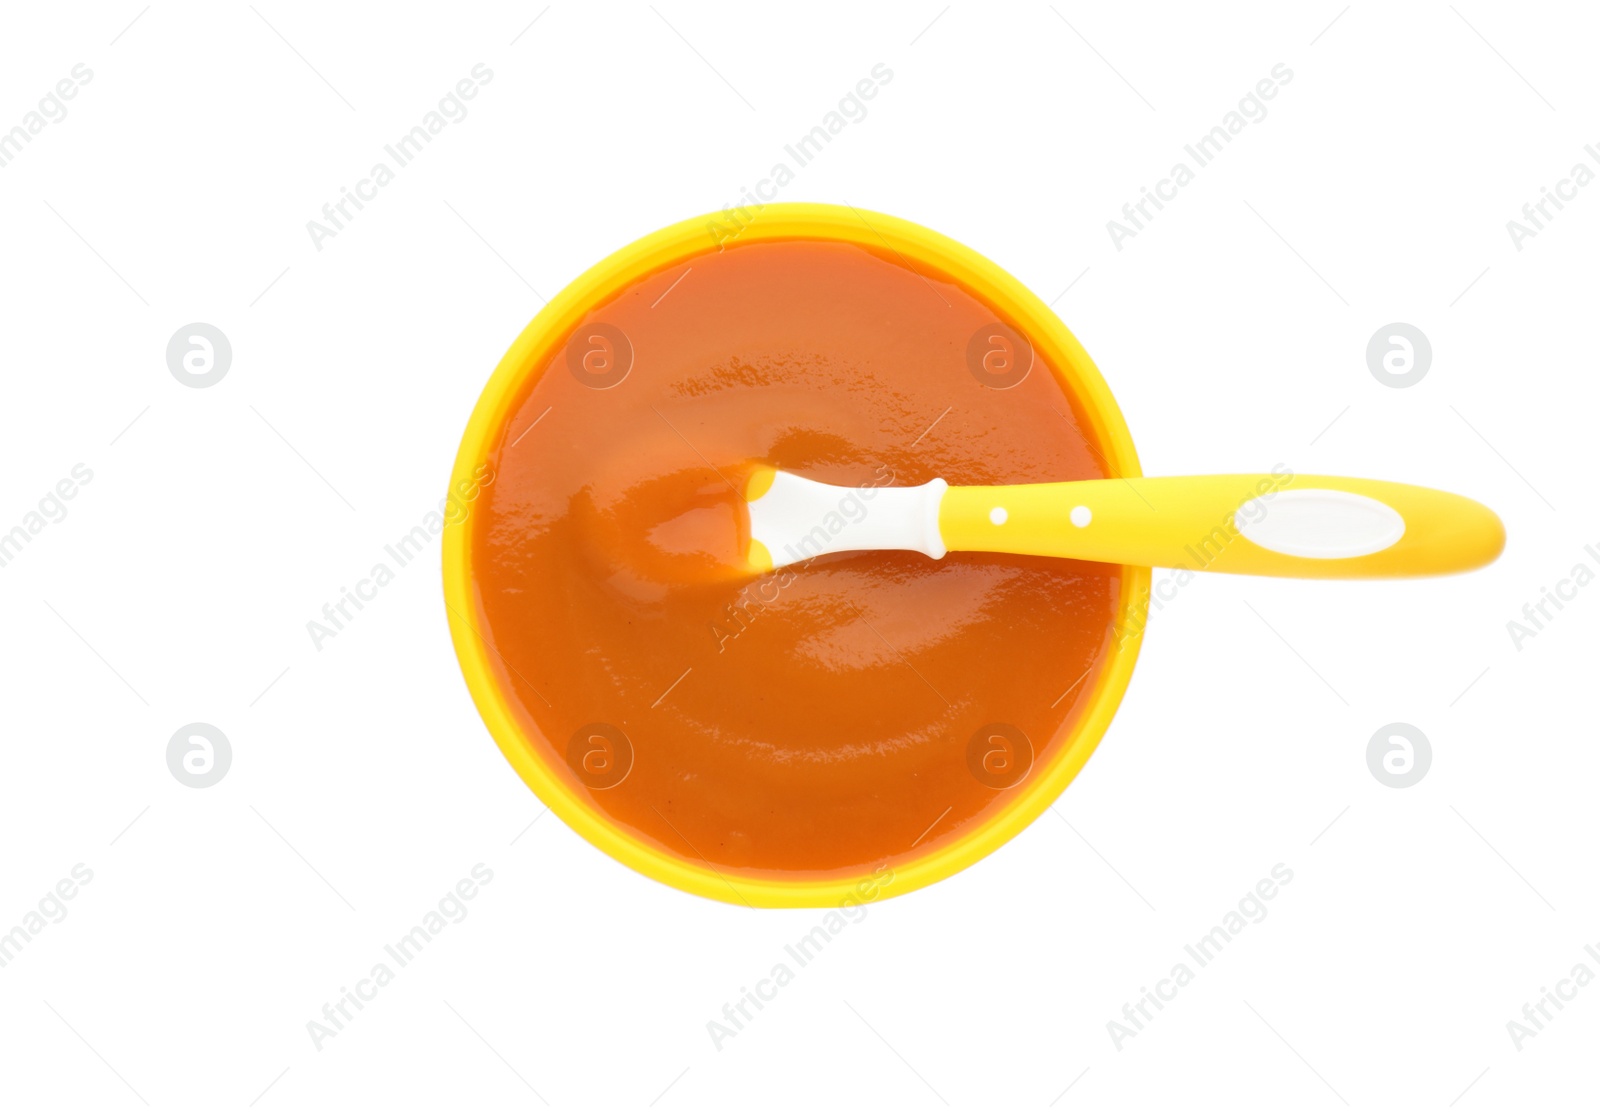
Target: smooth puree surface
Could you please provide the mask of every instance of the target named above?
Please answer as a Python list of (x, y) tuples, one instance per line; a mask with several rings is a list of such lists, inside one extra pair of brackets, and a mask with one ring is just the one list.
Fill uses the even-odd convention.
[(1044, 482), (1107, 476), (1081, 414), (1041, 358), (1019, 385), (995, 390), (968, 369), (968, 341), (997, 314), (958, 285), (896, 256), (842, 243), (795, 240), (736, 244), (650, 276), (588, 315), (570, 343), (530, 376), (486, 460), (493, 472), (468, 520), (477, 627), (493, 650), (490, 663), (538, 757), (605, 816), (643, 841), (731, 877), (844, 878), (917, 859), (989, 819), (1013, 797), (1018, 764), (983, 766), (995, 723), (1027, 739), (1018, 760), (1034, 774), (1052, 759), (1092, 690), (1111, 638), (1120, 568), (1040, 558), (953, 553), (938, 562), (915, 553), (840, 554), (759, 576), (738, 570), (745, 540), (738, 490), (758, 463), (839, 485), (912, 485), (940, 476), (953, 485)]

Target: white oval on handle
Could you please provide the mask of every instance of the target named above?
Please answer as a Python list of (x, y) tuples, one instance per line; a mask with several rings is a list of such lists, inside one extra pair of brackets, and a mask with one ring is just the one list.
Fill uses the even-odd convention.
[(1301, 489), (1276, 492), (1266, 498), (1255, 498), (1241, 505), (1233, 520), (1240, 534), (1259, 546), (1286, 555), (1318, 559), (1336, 559), (1358, 557), (1380, 552), (1398, 542), (1405, 532), (1405, 521), (1395, 509), (1376, 499), (1347, 492), (1323, 489)]

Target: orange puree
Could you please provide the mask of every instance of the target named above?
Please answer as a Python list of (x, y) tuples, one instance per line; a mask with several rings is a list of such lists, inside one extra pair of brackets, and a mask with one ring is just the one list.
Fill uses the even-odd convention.
[(524, 388), (488, 459), (494, 473), (470, 520), (477, 626), (493, 649), (490, 661), (538, 755), (602, 813), (640, 839), (731, 877), (844, 878), (911, 861), (992, 817), (1016, 792), (1006, 782), (1053, 759), (1091, 690), (1110, 635), (1119, 585), (1118, 567), (1003, 555), (838, 554), (761, 576), (736, 570), (746, 540), (736, 489), (763, 462), (832, 484), (868, 485), (1032, 483), (1106, 476), (1079, 410), (1041, 360), (1017, 386), (997, 390), (968, 371), (968, 341), (997, 314), (954, 281), (854, 245), (802, 240), (737, 244), (648, 277), (596, 310)]

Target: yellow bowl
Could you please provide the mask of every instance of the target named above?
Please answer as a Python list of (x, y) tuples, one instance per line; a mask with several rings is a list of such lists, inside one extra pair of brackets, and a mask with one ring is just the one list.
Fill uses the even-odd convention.
[[(1027, 337), (1079, 404), (1090, 426), (1088, 431), (1114, 476), (1139, 476), (1140, 470), (1130, 434), (1112, 395), (1087, 353), (1047, 305), (1000, 267), (957, 242), (911, 222), (849, 207), (804, 203), (775, 203), (761, 207), (750, 221), (718, 213), (687, 220), (646, 236), (593, 266), (548, 303), (516, 339), (486, 385), (465, 430), (451, 478), (451, 490), (470, 489), (523, 384), (559, 351), (584, 315), (648, 275), (720, 249), (731, 236), (736, 244), (776, 239), (820, 239), (891, 250), (922, 271), (942, 272), (998, 311)], [(522, 730), (491, 670), (487, 644), (474, 625), (476, 610), (468, 518), (447, 525), (443, 535), (443, 580), (452, 639), (466, 682), (481, 716), (509, 763), (548, 808), (596, 847), (639, 872), (690, 893), (724, 901), (770, 907), (825, 907), (911, 891), (952, 875), (997, 849), (1033, 821), (1058, 797), (1092, 754), (1122, 699), (1137, 656), (1149, 598), (1150, 568), (1124, 566), (1115, 628), (1107, 631), (1106, 658), (1085, 709), (1049, 762), (1026, 779), (1008, 805), (964, 837), (894, 869), (892, 884), (870, 875), (839, 880), (730, 879), (707, 866), (683, 860), (633, 837), (584, 800), (544, 763)]]

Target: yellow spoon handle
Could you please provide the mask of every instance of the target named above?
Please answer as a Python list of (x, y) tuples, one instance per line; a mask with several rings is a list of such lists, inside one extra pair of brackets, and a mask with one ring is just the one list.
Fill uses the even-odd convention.
[(950, 551), (981, 551), (1052, 556), (1121, 564), (1258, 575), (1325, 578), (1421, 576), (1462, 572), (1490, 563), (1504, 548), (1504, 527), (1492, 510), (1466, 497), (1422, 487), (1371, 480), (1295, 474), (1285, 471), (1268, 474), (1111, 479), (992, 487), (949, 487), (939, 505), (938, 526), (945, 545)]

